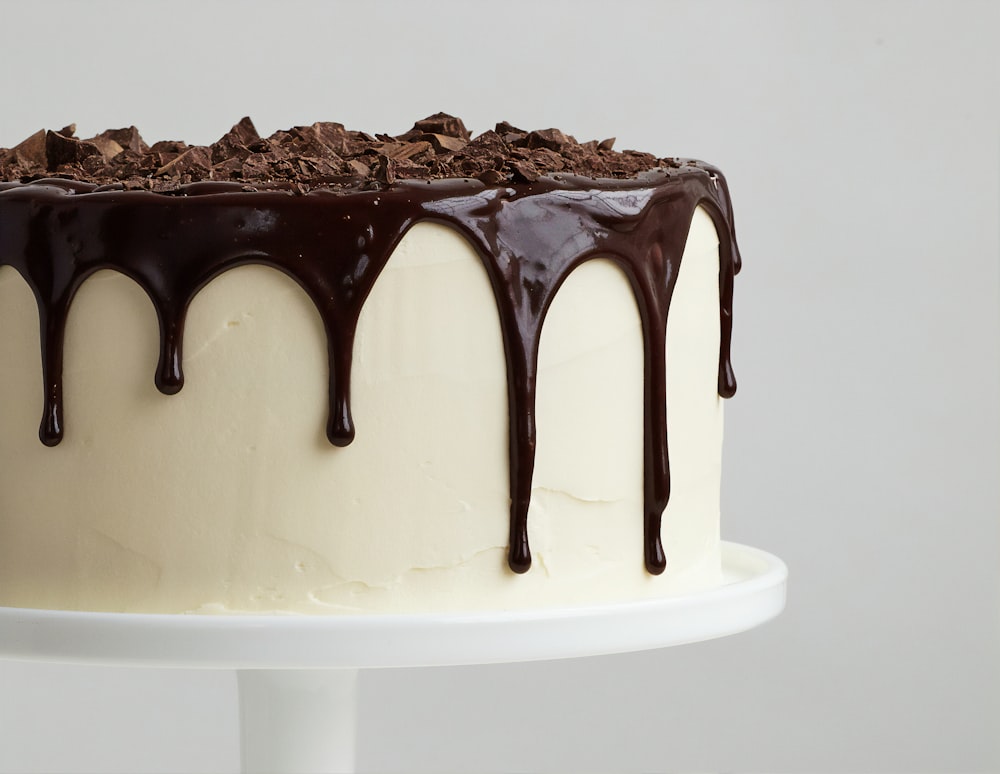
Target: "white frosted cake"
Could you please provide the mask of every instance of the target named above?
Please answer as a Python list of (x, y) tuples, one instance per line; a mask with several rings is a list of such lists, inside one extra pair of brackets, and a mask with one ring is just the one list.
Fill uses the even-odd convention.
[[(261, 139), (245, 119), (212, 148), (144, 144), (132, 129), (77, 141), (70, 128), (0, 154), (0, 253), (0, 606), (135, 612), (279, 612), (321, 614), (530, 608), (613, 602), (688, 592), (718, 584), (722, 401), (736, 390), (728, 355), (732, 278), (738, 264), (728, 193), (721, 175), (708, 165), (612, 152), (610, 142), (581, 144), (553, 130), (528, 133), (505, 124), (473, 140), (457, 120), (438, 114), (396, 138), (315, 125)], [(30, 154), (41, 142), (46, 168)]]

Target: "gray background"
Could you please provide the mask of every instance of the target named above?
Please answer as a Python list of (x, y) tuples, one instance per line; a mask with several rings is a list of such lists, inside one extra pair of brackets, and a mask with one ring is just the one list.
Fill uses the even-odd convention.
[[(2, 3), (0, 146), (11, 146), (37, 129), (77, 121), (82, 135), (135, 122), (148, 138), (210, 143), (248, 112), (262, 132), (322, 119), (398, 134), (427, 113), (447, 109), (479, 131), (502, 119), (530, 128), (558, 126), (584, 139), (618, 135), (618, 147), (705, 158), (722, 167), (731, 182), (746, 268), (737, 283), (734, 353), (741, 392), (728, 404), (723, 526), (726, 538), (766, 548), (784, 558), (792, 570), (788, 610), (779, 620), (751, 633), (709, 643), (632, 655), (524, 665), (374, 672), (362, 675), (360, 768), (371, 771), (559, 771), (920, 772), (1000, 771), (1000, 541), (998, 511), (998, 250), (1000, 85), (997, 49), (1000, 3), (841, 2), (578, 2), (264, 3)], [(227, 674), (0, 663), (0, 772), (232, 772), (238, 764), (234, 680)]]

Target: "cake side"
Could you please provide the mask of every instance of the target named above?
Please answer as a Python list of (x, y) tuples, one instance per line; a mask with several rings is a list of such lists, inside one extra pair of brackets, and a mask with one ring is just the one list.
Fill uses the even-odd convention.
[(506, 563), (508, 531), (506, 376), (497, 314), (482, 264), (466, 242), (442, 226), (419, 224), (404, 239), (373, 291), (359, 324), (353, 376), (355, 443), (336, 449), (326, 439), (325, 333), (311, 302), (293, 282), (272, 269), (247, 265), (220, 276), (195, 297), (186, 328), (185, 388), (175, 396), (161, 395), (152, 384), (159, 330), (151, 304), (134, 282), (110, 271), (97, 274), (81, 287), (66, 330), (66, 437), (53, 449), (38, 444), (35, 412), (41, 386), (35, 301), (25, 283), (8, 266), (0, 271), (0, 318), (8, 335), (0, 338), (0, 356), (21, 379), (0, 390), (0, 488), (5, 516), (0, 523), (0, 605), (142, 612), (389, 612), (533, 607), (620, 601), (705, 588), (718, 580), (718, 488), (722, 402), (713, 393), (719, 315), (710, 290), (686, 287), (687, 281), (717, 275), (717, 245), (709, 219), (699, 212), (674, 302), (691, 306), (703, 324), (672, 326), (668, 413), (685, 418), (696, 430), (672, 427), (673, 487), (662, 530), (669, 567), (662, 576), (649, 576), (642, 561), (642, 336), (634, 299), (621, 271), (607, 260), (587, 262), (570, 277), (547, 318), (539, 359), (538, 450), (528, 523), (534, 562), (527, 574), (513, 575)]

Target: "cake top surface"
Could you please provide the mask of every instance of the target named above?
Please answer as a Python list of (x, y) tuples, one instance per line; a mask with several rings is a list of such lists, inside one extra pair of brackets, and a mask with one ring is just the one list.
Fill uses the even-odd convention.
[(74, 124), (57, 131), (41, 130), (9, 150), (0, 148), (0, 182), (27, 182), (49, 178), (62, 178), (119, 189), (170, 192), (192, 183), (212, 181), (242, 184), (246, 190), (283, 188), (304, 192), (318, 188), (380, 188), (400, 180), (475, 179), (488, 186), (534, 182), (542, 177), (562, 174), (607, 179), (630, 179), (655, 168), (683, 166), (681, 162), (631, 150), (613, 151), (614, 138), (581, 142), (557, 129), (526, 131), (504, 122), (473, 137), (460, 118), (438, 113), (416, 122), (408, 132), (395, 136), (348, 130), (340, 123), (320, 122), (277, 132), (264, 139), (247, 116), (211, 146), (188, 145), (174, 140), (147, 144), (134, 126), (108, 130), (88, 139), (77, 138)]

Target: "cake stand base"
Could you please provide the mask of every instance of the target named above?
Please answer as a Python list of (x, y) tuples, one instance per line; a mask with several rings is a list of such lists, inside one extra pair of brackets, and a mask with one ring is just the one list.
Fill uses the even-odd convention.
[(734, 634), (755, 627), (778, 615), (784, 607), (787, 571), (781, 560), (762, 551), (732, 543), (722, 544), (723, 583), (718, 587), (687, 595), (596, 606), (514, 612), (346, 616), (342, 617), (154, 615), (0, 608), (0, 658), (86, 664), (226, 669), (236, 671), (239, 686), (242, 768), (245, 773), (311, 774), (353, 771), (355, 758), (357, 678), (359, 668), (439, 666), (496, 663), (590, 656), (667, 647)]
[(357, 687), (358, 670), (237, 670), (239, 692), (241, 761), (243, 774), (274, 774), (278, 772), (297, 774), (320, 772), (353, 772), (355, 762)]

